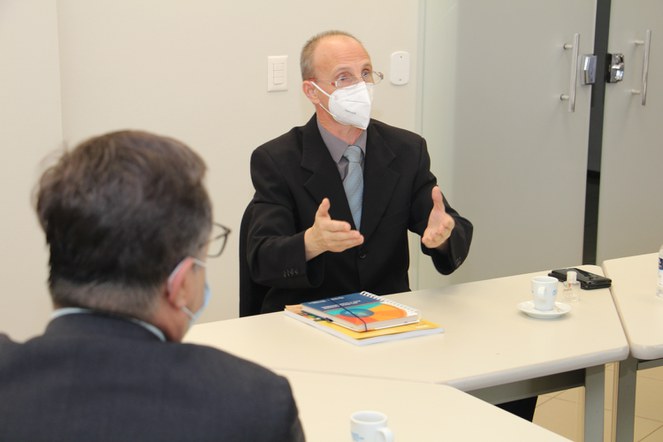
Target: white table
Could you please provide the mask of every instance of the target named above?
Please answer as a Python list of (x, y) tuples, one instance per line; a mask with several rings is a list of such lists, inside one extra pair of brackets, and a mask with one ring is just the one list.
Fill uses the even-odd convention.
[[(528, 317), (517, 309), (517, 303), (530, 299), (530, 278), (547, 272), (529, 274), (449, 286), (444, 288), (390, 295), (392, 299), (420, 309), (424, 317), (445, 327), (444, 334), (358, 347), (314, 329), (280, 313), (276, 313), (197, 325), (187, 334), (186, 341), (210, 345), (274, 369), (294, 370), (451, 385), (493, 403), (498, 403), (580, 385), (586, 385), (585, 418), (585, 440), (602, 441), (605, 373), (604, 364), (625, 359), (628, 354), (628, 345), (608, 289), (582, 291), (580, 300), (572, 305), (572, 311), (562, 318), (551, 320), (541, 320)], [(583, 266), (587, 270), (601, 274), (601, 268), (594, 266)]]
[(563, 441), (567, 439), (522, 419), (449, 386), (361, 377), (281, 370), (277, 371), (289, 379), (297, 404), (301, 420), (307, 440), (318, 442), (351, 441), (349, 417), (353, 412), (361, 410), (376, 410), (385, 413), (396, 441), (456, 441), (460, 440), (481, 441)]
[(606, 275), (612, 279), (612, 295), (630, 346), (630, 357), (619, 364), (619, 377), (617, 399), (616, 440), (621, 441), (632, 441), (634, 436), (634, 419), (637, 370), (663, 365), (663, 299), (656, 297), (658, 253), (649, 254), (604, 261), (603, 265)]

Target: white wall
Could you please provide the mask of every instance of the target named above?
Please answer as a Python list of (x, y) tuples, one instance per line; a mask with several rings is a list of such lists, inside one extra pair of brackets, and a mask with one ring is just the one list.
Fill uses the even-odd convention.
[(3, 159), (0, 163), (0, 199), (2, 206), (2, 219), (0, 223), (0, 242), (2, 249), (0, 256), (0, 278), (3, 287), (0, 296), (0, 332), (6, 332), (18, 340), (42, 331), (49, 315), (51, 306), (46, 287), (48, 257), (43, 236), (40, 231), (31, 204), (31, 192), (42, 168), (40, 164), (47, 153), (59, 147), (62, 140), (56, 7), (54, 1), (0, 0), (0, 145)]
[[(421, 57), (419, 68), (420, 72), (420, 92), (418, 104), (417, 132), (425, 136), (427, 141), (431, 158), (431, 170), (437, 177), (439, 186), (454, 208), (466, 216), (462, 206), (462, 202), (455, 199), (453, 186), (454, 160), (456, 113), (455, 108), (457, 100), (455, 88), (457, 65), (458, 0), (421, 0), (420, 5), (420, 19), (421, 35), (420, 48), (421, 54), (433, 54), (429, 57)], [(410, 245), (412, 261), (415, 265), (411, 266), (411, 273), (416, 273), (418, 289), (447, 285), (454, 281), (455, 275), (443, 276), (434, 268), (432, 261), (413, 254), (416, 249), (414, 244), (419, 241), (415, 235), (411, 235)], [(433, 97), (445, 97), (441, 101)]]
[[(0, 329), (19, 339), (42, 331), (46, 318), (46, 261), (42, 235), (29, 208), (28, 194), (36, 179), (39, 159), (62, 139), (71, 146), (92, 135), (123, 128), (145, 129), (180, 139), (198, 151), (209, 165), (208, 185), (213, 200), (215, 219), (234, 230), (224, 256), (211, 261), (207, 272), (214, 296), (201, 321), (237, 316), (238, 296), (237, 236), (241, 214), (253, 191), (249, 175), (249, 155), (256, 146), (308, 120), (314, 110), (300, 91), (299, 52), (306, 39), (318, 32), (332, 28), (349, 31), (361, 39), (371, 54), (375, 68), (388, 74), (390, 54), (398, 49), (411, 52), (412, 81), (403, 87), (384, 82), (376, 89), (374, 117), (407, 129), (415, 130), (417, 91), (418, 0), (338, 0), (323, 7), (311, 1), (289, 0), (278, 2), (239, 2), (224, 0), (0, 0), (0, 33), (12, 32), (9, 38), (0, 38), (3, 64), (9, 54), (21, 62), (16, 68), (2, 74), (2, 142), (10, 160), (3, 163), (2, 189), (5, 217), (3, 232), (2, 275), (6, 290), (0, 301)], [(288, 55), (288, 92), (266, 93), (266, 61), (268, 55)], [(37, 51), (46, 54), (39, 58), (28, 55)], [(28, 312), (30, 321), (17, 320)]]

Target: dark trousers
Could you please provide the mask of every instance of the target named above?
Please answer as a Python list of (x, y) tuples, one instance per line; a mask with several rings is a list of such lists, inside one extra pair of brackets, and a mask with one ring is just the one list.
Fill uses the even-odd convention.
[(531, 422), (533, 419), (536, 405), (537, 401), (537, 396), (532, 397), (499, 404), (497, 406), (511, 413)]

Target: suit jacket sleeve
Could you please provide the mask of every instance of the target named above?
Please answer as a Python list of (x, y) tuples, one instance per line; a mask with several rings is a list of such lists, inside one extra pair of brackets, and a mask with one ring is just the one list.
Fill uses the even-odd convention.
[[(445, 210), (455, 220), (455, 226), (450, 237), (441, 249), (429, 249), (421, 243), (421, 249), (423, 253), (431, 257), (437, 271), (446, 275), (450, 274), (458, 268), (465, 260), (468, 255), (473, 233), (473, 226), (470, 221), (460, 215), (449, 203), (447, 198), (443, 195)], [(428, 223), (428, 218), (433, 206), (431, 194), (433, 187), (437, 185), (436, 177), (430, 172), (430, 159), (425, 140), (421, 138), (422, 146), (417, 177), (416, 191), (413, 196), (410, 229), (422, 237)]]
[(305, 257), (304, 232), (313, 222), (313, 218), (304, 219), (303, 209), (290, 190), (293, 170), (292, 164), (282, 166), (292, 160), (298, 168), (300, 158), (289, 158), (287, 153), (275, 159), (270, 150), (259, 148), (253, 152), (251, 159), (251, 175), (255, 190), (253, 215), (248, 230), (249, 239), (247, 249), (247, 257), (252, 278), (257, 282), (263, 285), (276, 288), (297, 289), (315, 287), (322, 282), (323, 259), (308, 262)]

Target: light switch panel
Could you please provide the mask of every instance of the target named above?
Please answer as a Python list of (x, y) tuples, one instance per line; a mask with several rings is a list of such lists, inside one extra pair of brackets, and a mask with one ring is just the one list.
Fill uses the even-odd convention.
[(280, 56), (268, 56), (267, 88), (267, 92), (276, 91), (287, 91), (287, 55), (282, 55)]

